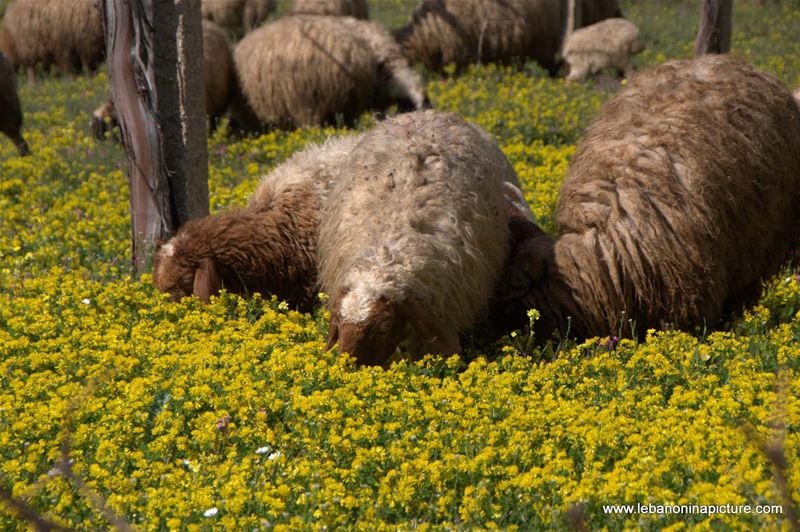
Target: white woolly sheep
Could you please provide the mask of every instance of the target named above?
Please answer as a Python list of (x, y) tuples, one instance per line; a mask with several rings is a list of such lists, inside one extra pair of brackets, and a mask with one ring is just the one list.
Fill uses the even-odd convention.
[(247, 32), (259, 27), (264, 20), (274, 11), (277, 5), (276, 0), (201, 0), (201, 12), (202, 18), (209, 20), (226, 29), (235, 30), (242, 28)]
[(495, 143), (455, 114), (428, 111), (405, 114), (379, 124), (364, 135), (344, 165), (325, 205), (319, 231), (318, 252), (320, 285), (329, 296), (330, 321), (329, 349), (338, 339), (340, 351), (352, 354), (360, 364), (382, 364), (403, 340), (411, 354), (460, 352), (459, 336), (484, 312), (502, 268), (507, 249), (508, 215), (503, 183), (515, 173)]
[(54, 64), (63, 72), (95, 71), (104, 58), (105, 50), (104, 32), (101, 19), (91, 0), (52, 1), (32, 0), (14, 0), (7, 6), (0, 30), (0, 50), (5, 54), (15, 70), (40, 64), (47, 68)]
[(231, 121), (234, 128), (249, 129), (253, 121), (251, 114), (269, 127), (287, 129), (302, 126), (336, 122), (340, 118), (350, 124), (367, 109), (379, 109), (389, 102), (416, 109), (427, 106), (427, 100), (420, 76), (409, 67), (389, 33), (377, 23), (350, 18), (309, 15), (296, 15), (282, 18), (248, 34), (237, 46), (234, 52), (234, 59), (241, 95), (232, 102)]
[[(490, 62), (507, 62), (517, 59), (532, 58), (554, 75), (559, 67), (556, 57), (560, 49), (567, 23), (567, 0), (423, 0), (413, 13), (412, 20), (395, 33), (406, 56), (422, 62), (431, 70), (440, 70), (449, 63), (453, 63), (459, 68), (481, 61)], [(621, 16), (617, 0), (580, 0), (582, 9), (582, 24), (587, 25), (611, 17)]]
[(159, 249), (154, 258), (153, 282), (158, 289), (169, 294), (176, 300), (193, 294), (205, 302), (222, 288), (232, 293), (245, 294), (256, 292), (275, 295), (302, 311), (311, 310), (316, 300), (317, 284), (316, 240), (321, 207), (341, 166), (359, 140), (359, 136), (345, 136), (329, 140), (321, 145), (311, 145), (291, 157), (263, 178), (247, 207), (188, 222), (179, 229), (177, 235)]
[(564, 48), (564, 58), (569, 67), (568, 79), (572, 81), (582, 81), (589, 75), (593, 75), (607, 68), (613, 68), (623, 73), (626, 78), (630, 78), (633, 73), (633, 65), (630, 60), (631, 56), (643, 51), (646, 45), (639, 35), (639, 31), (635, 24), (625, 19), (619, 18), (611, 18), (601, 22), (579, 29), (568, 36)]
[(693, 60), (671, 62), (635, 76), (628, 86), (604, 106), (598, 119), (589, 127), (575, 155), (561, 191), (556, 216), (561, 235), (555, 240), (546, 236), (535, 237), (517, 246), (497, 298), (505, 312), (491, 317), (511, 328), (525, 324), (525, 310), (536, 307), (541, 313), (536, 335), (544, 339), (555, 329), (582, 337), (616, 334), (627, 319), (635, 322), (636, 330), (625, 333), (642, 335), (647, 329), (669, 325), (684, 329), (700, 326), (712, 327), (759, 296), (763, 279), (775, 274), (797, 248), (800, 232), (800, 109), (790, 93), (778, 80), (726, 55), (707, 55)]
[(294, 6), (291, 12), (294, 14), (313, 14), (335, 16), (347, 16), (362, 19), (369, 19), (369, 8), (366, 0), (294, 0)]
[(6, 59), (3, 53), (0, 53), (0, 131), (6, 135), (12, 140), (21, 156), (29, 155), (29, 151), (27, 143), (20, 133), (23, 121), (23, 117), (17, 92), (16, 83), (16, 77), (13, 69), (11, 65)]

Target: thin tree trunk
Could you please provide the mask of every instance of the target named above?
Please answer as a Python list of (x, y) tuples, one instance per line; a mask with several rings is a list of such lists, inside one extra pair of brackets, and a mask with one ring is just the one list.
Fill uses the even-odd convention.
[(731, 46), (732, 18), (733, 5), (731, 0), (703, 0), (700, 25), (695, 44), (695, 55), (699, 56), (709, 53), (729, 53)]
[(97, 0), (104, 23), (111, 90), (120, 125), (121, 136), (128, 160), (132, 231), (132, 258), (134, 270), (141, 273), (149, 265), (156, 242), (167, 240), (183, 222), (208, 214), (207, 158), (201, 39), (200, 0)]
[(566, 5), (567, 12), (564, 31), (560, 49), (560, 54), (563, 59), (564, 49), (566, 42), (572, 33), (577, 29), (583, 27), (583, 17), (582, 0), (567, 0)]

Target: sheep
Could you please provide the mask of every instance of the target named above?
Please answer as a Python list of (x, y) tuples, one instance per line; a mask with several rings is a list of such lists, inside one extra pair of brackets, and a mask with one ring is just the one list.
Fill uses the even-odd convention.
[(92, 0), (52, 1), (30, 0), (14, 0), (7, 6), (0, 31), (0, 47), (7, 56), (15, 70), (25, 67), (30, 68), (40, 64), (47, 68), (54, 65), (64, 72), (95, 71), (104, 58), (105, 44), (102, 22)]
[(611, 18), (577, 30), (568, 36), (564, 48), (564, 58), (569, 67), (569, 72), (567, 79), (571, 81), (583, 81), (588, 75), (592, 75), (608, 68), (613, 68), (622, 72), (625, 78), (630, 78), (633, 73), (633, 65), (629, 58), (645, 49), (645, 43), (639, 36), (639, 31), (635, 24), (622, 18)]
[[(210, 130), (213, 131), (227, 108), (234, 92), (234, 79), (232, 54), (225, 34), (219, 26), (209, 20), (202, 20), (203, 59), (203, 75), (205, 94), (205, 106), (206, 112), (210, 118)], [(117, 125), (117, 115), (111, 95), (108, 100), (99, 107), (93, 111), (90, 126), (94, 136), (99, 139), (104, 138), (106, 132)]]
[(369, 9), (366, 0), (295, 0), (292, 13), (297, 14), (313, 14), (337, 16), (347, 16), (362, 19), (369, 19)]
[(648, 329), (669, 326), (687, 330), (699, 325), (711, 327), (759, 296), (763, 279), (778, 272), (800, 241), (800, 109), (789, 92), (778, 80), (726, 55), (706, 55), (693, 60), (669, 62), (636, 76), (623, 91), (607, 103), (580, 143), (562, 187), (556, 213), (559, 237), (536, 236), (517, 245), (498, 291), (499, 308), (506, 310), (491, 317), (513, 329), (524, 324), (525, 310), (536, 307), (542, 315), (536, 327), (537, 337), (546, 338), (555, 330), (581, 337), (616, 335), (625, 322), (635, 325), (624, 333), (639, 336)]
[(20, 133), (23, 121), (23, 117), (17, 92), (16, 83), (16, 77), (13, 68), (6, 58), (3, 53), (0, 53), (0, 130), (12, 140), (21, 156), (29, 155), (29, 149), (27, 143)]
[(223, 287), (230, 293), (246, 294), (254, 292), (274, 294), (302, 312), (311, 310), (316, 300), (317, 268), (315, 253), (320, 210), (340, 167), (360, 138), (357, 134), (330, 139), (321, 145), (312, 145), (295, 154), (263, 178), (247, 207), (187, 222), (154, 256), (153, 282), (159, 290), (169, 293), (174, 301), (193, 294), (206, 302)]
[[(556, 58), (561, 46), (567, 22), (567, 0), (423, 0), (414, 12), (410, 22), (395, 33), (406, 56), (422, 62), (430, 69), (439, 71), (452, 62), (460, 69), (476, 61), (507, 62), (517, 59), (532, 58), (553, 75), (558, 71), (559, 65)], [(581, 0), (583, 16), (582, 23), (586, 25), (614, 16), (621, 16), (617, 0)]]
[(260, 26), (263, 21), (275, 10), (277, 5), (275, 0), (201, 0), (201, 14), (202, 18), (213, 22), (222, 27), (232, 30), (237, 30), (241, 28), (248, 32)]
[(402, 115), (381, 123), (365, 134), (343, 165), (322, 212), (317, 246), (320, 286), (329, 295), (328, 306), (331, 313), (328, 349), (338, 341), (340, 351), (353, 355), (359, 364), (384, 364), (402, 341), (409, 353), (416, 356), (429, 352), (450, 354), (461, 352), (458, 334), (466, 330), (483, 314), (502, 267), (507, 249), (508, 217), (503, 182), (515, 173), (496, 144), (458, 116), (429, 110)]
[(350, 124), (367, 109), (380, 108), (390, 102), (417, 109), (427, 106), (427, 99), (421, 77), (410, 68), (388, 31), (376, 23), (351, 18), (313, 15), (295, 15), (279, 19), (245, 36), (234, 49), (234, 61), (241, 94), (231, 102), (231, 121), (234, 128), (248, 129), (253, 121), (252, 113), (262, 123), (274, 128), (289, 129), (296, 127), (336, 122), (340, 118)]

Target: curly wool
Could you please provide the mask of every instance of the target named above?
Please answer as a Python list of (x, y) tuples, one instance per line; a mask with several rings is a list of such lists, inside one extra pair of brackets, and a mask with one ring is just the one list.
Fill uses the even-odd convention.
[(294, 0), (294, 6), (291, 13), (298, 14), (313, 14), (335, 16), (347, 16), (365, 20), (369, 18), (369, 8), (366, 0)]
[(32, 0), (14, 0), (7, 6), (0, 31), (0, 47), (15, 69), (42, 65), (47, 68), (53, 65), (65, 72), (95, 71), (104, 58), (105, 52), (104, 34), (101, 19), (91, 0), (52, 1)]
[(224, 28), (232, 30), (244, 29), (250, 31), (260, 26), (263, 21), (277, 8), (277, 0), (201, 0), (201, 18), (211, 21)]
[(204, 260), (210, 259), (221, 277), (222, 285), (228, 292), (246, 295), (255, 292), (274, 295), (302, 311), (310, 311), (316, 302), (317, 272), (315, 253), (320, 210), (340, 166), (358, 140), (359, 136), (345, 136), (329, 140), (321, 145), (311, 145), (284, 162), (263, 178), (247, 207), (188, 222), (178, 232), (155, 256), (153, 280), (157, 288), (177, 298), (192, 295), (196, 272)]
[(556, 215), (561, 234), (556, 241), (546, 237), (530, 239), (518, 248), (512, 270), (503, 278), (518, 279), (521, 270), (533, 281), (523, 293), (504, 298), (520, 322), (526, 309), (535, 307), (543, 313), (539, 330), (546, 335), (556, 328), (564, 332), (571, 316), (571, 332), (581, 337), (616, 334), (621, 324), (633, 319), (638, 335), (652, 327), (716, 326), (721, 319), (759, 297), (762, 279), (778, 272), (800, 241), (800, 109), (789, 92), (778, 80), (726, 55), (708, 55), (694, 60), (671, 62), (636, 76), (627, 88), (606, 104), (578, 147), (562, 189)]
[[(467, 329), (484, 311), (504, 261), (507, 247), (507, 215), (502, 183), (514, 172), (497, 146), (457, 115), (425, 111), (411, 113), (383, 122), (365, 134), (347, 161), (323, 211), (318, 248), (321, 287), (330, 295), (329, 306), (340, 322), (357, 323), (369, 318), (368, 309), (372, 301), (388, 300), (401, 304), (412, 303), (434, 330), (449, 331), (449, 338)], [(340, 308), (335, 307), (343, 294), (348, 294)], [(416, 346), (424, 342), (411, 339)]]
[(593, 75), (607, 68), (613, 68), (624, 72), (625, 77), (629, 78), (633, 72), (633, 66), (630, 60), (631, 56), (643, 51), (646, 45), (639, 35), (639, 31), (635, 24), (622, 18), (612, 18), (577, 30), (568, 36), (564, 48), (564, 57), (569, 66), (569, 74), (566, 78), (573, 81), (582, 81), (589, 75)]
[(2, 53), (0, 53), (0, 131), (9, 137), (14, 143), (17, 148), (20, 155), (28, 155), (28, 146), (20, 132), (23, 122), (23, 117), (17, 92), (16, 81), (16, 77), (13, 68)]
[[(396, 33), (406, 56), (423, 63), (432, 70), (439, 70), (452, 62), (459, 68), (478, 62), (508, 62), (515, 59), (532, 58), (553, 74), (557, 68), (556, 56), (561, 46), (567, 19), (567, 0), (424, 0), (413, 13), (412, 20)], [(586, 25), (614, 16), (618, 16), (619, 10), (616, 0), (582, 0), (584, 17), (583, 21)]]
[[(426, 100), (417, 94), (424, 93), (419, 76), (398, 61), (380, 62), (388, 56), (386, 48), (392, 46), (390, 35), (376, 23), (351, 18), (310, 15), (297, 15), (282, 18), (248, 34), (235, 48), (234, 57), (239, 83), (245, 102), (240, 102), (233, 114), (246, 114), (242, 107), (252, 109), (259, 121), (271, 127), (286, 129), (326, 123), (336, 123), (339, 118), (350, 124), (364, 111), (384, 104), (388, 94), (401, 92), (400, 87), (414, 100), (413, 107), (424, 105)], [(396, 57), (402, 57), (396, 45)]]

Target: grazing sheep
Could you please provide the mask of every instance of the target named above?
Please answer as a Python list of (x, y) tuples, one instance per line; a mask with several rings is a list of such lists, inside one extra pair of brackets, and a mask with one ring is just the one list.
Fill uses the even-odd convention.
[[(215, 23), (203, 19), (202, 24), (203, 50), (203, 74), (205, 94), (205, 106), (206, 112), (210, 118), (210, 130), (215, 129), (219, 119), (225, 112), (234, 92), (234, 79), (232, 54), (225, 34)], [(117, 124), (117, 115), (110, 95), (108, 100), (93, 112), (91, 122), (91, 129), (95, 137), (101, 139)]]
[(34, 67), (39, 64), (47, 68), (54, 64), (63, 72), (95, 71), (104, 58), (105, 50), (104, 32), (101, 19), (91, 0), (52, 1), (32, 0), (14, 0), (7, 6), (0, 31), (0, 46), (15, 69)]
[(760, 295), (762, 279), (776, 273), (797, 246), (800, 235), (800, 108), (779, 81), (728, 55), (706, 55), (694, 60), (671, 62), (634, 77), (630, 84), (606, 105), (578, 147), (562, 189), (556, 215), (561, 235), (556, 239), (545, 236), (531, 238), (517, 247), (498, 294), (506, 313), (491, 317), (513, 328), (522, 326), (526, 309), (535, 308), (541, 312), (536, 334), (544, 339), (555, 329), (582, 337), (616, 334), (630, 318), (637, 330), (624, 332), (641, 335), (649, 328), (669, 325), (684, 329), (703, 325), (711, 327)]
[(224, 287), (228, 292), (242, 294), (257, 292), (275, 295), (302, 311), (311, 310), (316, 300), (317, 272), (315, 249), (320, 210), (338, 170), (359, 140), (359, 136), (342, 136), (318, 146), (312, 145), (294, 155), (265, 176), (247, 207), (187, 222), (170, 241), (161, 247), (154, 257), (153, 282), (159, 290), (170, 293), (174, 300), (194, 294), (204, 301)]
[(201, 0), (201, 12), (202, 18), (213, 22), (222, 27), (232, 30), (237, 30), (241, 28), (248, 32), (260, 26), (263, 21), (276, 9), (276, 0)]
[[(450, 62), (460, 68), (479, 61), (492, 62), (508, 62), (515, 59), (533, 58), (553, 75), (559, 70), (556, 58), (561, 46), (567, 19), (567, 0), (423, 0), (414, 12), (411, 21), (395, 33), (406, 56), (422, 62), (431, 70), (440, 70)], [(614, 16), (621, 16), (617, 0), (581, 0), (583, 12), (582, 23), (586, 25)]]
[(362, 364), (383, 364), (403, 340), (410, 354), (461, 352), (458, 334), (468, 329), (485, 309), (501, 271), (507, 248), (508, 217), (503, 183), (514, 172), (496, 144), (457, 115), (426, 111), (406, 114), (381, 123), (364, 135), (344, 165), (325, 205), (319, 229), (318, 253), (320, 284), (329, 297), (331, 316), (328, 349), (338, 340), (340, 351), (350, 353)]
[(13, 141), (20, 155), (24, 156), (29, 154), (29, 149), (27, 143), (22, 136), (20, 132), (23, 121), (23, 117), (17, 92), (16, 83), (16, 77), (13, 69), (11, 65), (6, 59), (4, 54), (0, 53), (0, 130)]
[(314, 14), (336, 16), (347, 16), (362, 19), (369, 19), (369, 9), (366, 0), (295, 0), (292, 14)]
[(577, 30), (568, 36), (564, 48), (564, 58), (569, 67), (569, 72), (567, 79), (573, 81), (582, 81), (589, 75), (593, 75), (607, 68), (613, 68), (623, 73), (626, 78), (630, 78), (633, 73), (633, 65), (630, 60), (631, 56), (643, 51), (646, 43), (639, 38), (639, 31), (635, 24), (622, 18), (612, 18)]
[(340, 118), (350, 124), (367, 109), (379, 109), (390, 102), (417, 109), (425, 106), (427, 101), (421, 78), (408, 65), (389, 33), (377, 23), (345, 17), (335, 17), (312, 15), (296, 15), (279, 19), (245, 36), (234, 51), (234, 61), (242, 94), (232, 102), (231, 121), (235, 128), (248, 128), (248, 114), (253, 113), (258, 120), (270, 127), (290, 129), (295, 127), (335, 122)]

